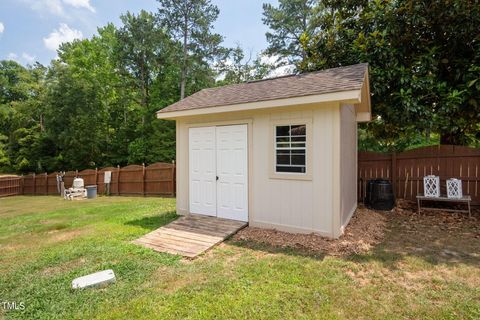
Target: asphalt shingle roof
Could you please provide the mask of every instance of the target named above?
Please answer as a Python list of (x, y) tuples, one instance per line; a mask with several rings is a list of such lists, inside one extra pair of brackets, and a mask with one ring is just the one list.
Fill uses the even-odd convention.
[(169, 112), (187, 110), (210, 107), (230, 105), (296, 97), (329, 93), (344, 91), (361, 89), (365, 75), (368, 69), (368, 64), (363, 63), (354, 65), (329, 69), (313, 72), (255, 81), (212, 88), (204, 89), (159, 111), (160, 112)]

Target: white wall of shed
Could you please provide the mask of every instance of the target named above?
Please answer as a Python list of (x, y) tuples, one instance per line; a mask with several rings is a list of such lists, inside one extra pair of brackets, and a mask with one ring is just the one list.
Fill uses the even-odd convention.
[[(188, 131), (190, 127), (247, 123), (249, 138), (249, 225), (255, 227), (271, 228), (289, 232), (311, 233), (312, 232), (331, 237), (337, 237), (340, 233), (341, 216), (343, 193), (339, 190), (343, 184), (339, 174), (344, 164), (338, 163), (342, 147), (337, 145), (343, 138), (340, 122), (341, 117), (340, 103), (324, 103), (320, 104), (292, 106), (282, 108), (241, 112), (232, 112), (221, 114), (187, 117), (177, 119), (177, 213), (182, 214), (189, 214), (188, 187), (189, 183), (188, 168)], [(279, 120), (290, 120), (306, 119), (312, 122), (312, 146), (307, 151), (311, 156), (311, 178), (301, 180), (272, 178), (270, 174), (273, 165), (271, 155), (273, 151), (272, 126)], [(355, 149), (349, 153), (356, 152), (356, 143), (352, 146), (351, 131), (353, 126), (349, 126), (345, 133), (347, 145)], [(347, 192), (345, 206), (351, 203), (351, 194)], [(350, 113), (347, 113), (346, 122), (350, 124)], [(349, 178), (345, 177), (345, 181), (351, 181), (351, 173), (348, 173)], [(351, 187), (355, 188), (356, 183), (351, 183)], [(351, 165), (351, 161), (344, 165)]]
[(340, 170), (341, 182), (341, 195), (340, 199), (341, 203), (341, 231), (343, 234), (343, 231), (357, 207), (357, 126), (355, 110), (354, 106), (350, 105), (341, 105), (340, 108), (341, 121), (340, 126), (341, 137), (340, 156), (340, 160), (341, 166)]

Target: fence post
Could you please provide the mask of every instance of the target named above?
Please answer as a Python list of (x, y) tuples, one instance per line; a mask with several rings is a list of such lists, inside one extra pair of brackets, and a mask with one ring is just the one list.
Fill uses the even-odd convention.
[(396, 194), (397, 186), (397, 156), (396, 151), (393, 151), (392, 155), (391, 156), (391, 164), (392, 180), (393, 192), (396, 199), (397, 192)]
[(35, 174), (34, 172), (32, 176), (33, 178), (32, 177), (33, 185), (33, 194), (35, 197), (36, 193), (36, 179)]
[(24, 177), (22, 173), (20, 182), (21, 186), (20, 184), (21, 191), (21, 194), (24, 195)]
[(119, 180), (120, 176), (120, 165), (117, 165), (117, 195), (120, 195), (120, 178)]
[(145, 186), (146, 182), (145, 179), (146, 174), (145, 163), (142, 163), (142, 193), (145, 198), (146, 194), (146, 184)]
[(172, 171), (171, 169), (172, 175), (172, 197), (175, 197), (175, 177), (176, 179), (175, 174), (175, 169), (176, 167), (174, 159), (172, 162), (173, 166), (172, 164)]
[(95, 168), (95, 184), (97, 187), (98, 189), (98, 168)]
[(49, 173), (45, 172), (45, 195), (48, 195), (48, 174)]

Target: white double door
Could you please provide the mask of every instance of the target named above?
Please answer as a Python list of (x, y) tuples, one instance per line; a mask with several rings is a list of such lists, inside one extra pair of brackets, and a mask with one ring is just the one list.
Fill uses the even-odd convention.
[(247, 134), (247, 125), (232, 125), (228, 126), (197, 127), (189, 129), (189, 196), (190, 212), (193, 213), (219, 217), (233, 220), (248, 221), (248, 157)]

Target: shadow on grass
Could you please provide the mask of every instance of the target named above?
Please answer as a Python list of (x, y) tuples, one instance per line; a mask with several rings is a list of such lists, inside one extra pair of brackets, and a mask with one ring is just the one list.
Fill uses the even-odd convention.
[[(433, 215), (427, 216), (419, 216), (415, 215), (409, 216), (393, 214), (389, 216), (384, 239), (372, 248), (369, 252), (336, 256), (340, 259), (357, 263), (379, 262), (383, 267), (393, 270), (401, 268), (402, 260), (414, 258), (431, 265), (445, 265), (454, 266), (460, 264), (475, 266), (480, 266), (480, 221), (473, 219), (460, 218), (456, 220), (448, 219)], [(320, 252), (294, 247), (280, 247), (249, 240), (231, 240), (227, 243), (240, 247), (272, 253), (280, 253), (295, 256), (299, 256), (322, 260), (326, 256), (331, 255), (327, 252)]]
[(281, 247), (275, 246), (265, 243), (248, 240), (237, 240), (231, 239), (226, 241), (229, 244), (238, 247), (261, 251), (268, 253), (275, 254), (284, 254), (292, 256), (310, 258), (318, 260), (323, 260), (326, 254), (319, 252), (315, 252), (305, 249), (290, 247)]
[(388, 223), (388, 229), (382, 242), (376, 246), (367, 254), (353, 255), (344, 258), (357, 263), (366, 263), (374, 261), (381, 263), (385, 267), (394, 270), (399, 268), (399, 262), (409, 258), (419, 259), (426, 263), (433, 265), (456, 265), (460, 264), (480, 266), (480, 224), (474, 220), (463, 219), (455, 223), (446, 223), (441, 221), (441, 217), (429, 216), (410, 216), (392, 215)]
[(124, 224), (134, 226), (138, 226), (149, 231), (152, 231), (169, 223), (179, 218), (175, 211), (171, 211), (160, 215), (150, 216), (139, 219), (128, 221)]

